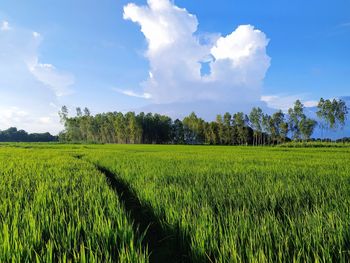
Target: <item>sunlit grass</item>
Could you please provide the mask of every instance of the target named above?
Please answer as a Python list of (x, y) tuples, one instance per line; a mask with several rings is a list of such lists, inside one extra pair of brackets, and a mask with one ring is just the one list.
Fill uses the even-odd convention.
[(115, 194), (109, 187), (104, 176), (97, 171), (94, 166), (86, 162), (78, 160), (67, 154), (63, 154), (52, 150), (31, 150), (7, 148), (1, 148), (0, 154), (0, 262), (117, 262), (147, 262), (146, 257), (141, 250), (140, 240), (135, 239), (132, 227)]
[(0, 261), (49, 262), (53, 261), (104, 262), (112, 261), (127, 262), (145, 262), (150, 252), (141, 246), (139, 234), (134, 232), (132, 220), (107, 182), (105, 176), (96, 169), (94, 164), (104, 167), (114, 173), (115, 177), (126, 182), (144, 205), (150, 207), (163, 226), (170, 229), (190, 250), (191, 261), (199, 261), (205, 258), (213, 262), (350, 262), (350, 147), (336, 148), (332, 147), (312, 148), (253, 147), (168, 146), (146, 145), (101, 145), (17, 144), (15, 148), (2, 145), (0, 152)]
[(184, 237), (189, 236), (193, 261), (204, 255), (216, 262), (348, 262), (350, 255), (350, 150), (329, 148), (321, 149), (300, 149), (239, 147), (143, 146), (125, 146), (98, 150), (85, 158), (113, 170), (115, 174), (127, 181), (143, 202), (150, 204), (164, 224), (180, 230)]

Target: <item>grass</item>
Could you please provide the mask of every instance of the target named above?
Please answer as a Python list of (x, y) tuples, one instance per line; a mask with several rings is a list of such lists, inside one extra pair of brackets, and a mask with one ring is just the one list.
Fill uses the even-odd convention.
[[(10, 145), (0, 147), (0, 232), (0, 261), (8, 261), (10, 256), (29, 262), (36, 260), (50, 262), (51, 258), (64, 260), (68, 258), (74, 261), (100, 261), (141, 262), (146, 261), (157, 262), (153, 256), (162, 251), (170, 262), (350, 262), (350, 147), (299, 148), (269, 147), (160, 146), (148, 145), (102, 145), (16, 144), (16, 148)], [(138, 226), (149, 231), (144, 240)], [(112, 185), (105, 179), (107, 174), (117, 182)], [(154, 245), (151, 236), (166, 245)], [(129, 200), (135, 198), (137, 205)]]
[(148, 146), (131, 147), (124, 147), (104, 149), (87, 155), (85, 158), (114, 171), (115, 175), (126, 181), (144, 203), (150, 205), (163, 225), (174, 228), (183, 240), (191, 245), (190, 255), (193, 261), (201, 262), (205, 258), (214, 262), (327, 262), (331, 261), (346, 262), (350, 259), (350, 154), (349, 149), (302, 149), (234, 147)]
[(140, 245), (141, 240), (135, 238), (132, 226), (113, 191), (109, 187), (104, 176), (95, 169), (91, 164), (77, 159), (67, 154), (63, 155), (53, 150), (38, 150), (14, 148), (0, 148), (0, 262), (117, 262), (146, 262), (147, 258)]

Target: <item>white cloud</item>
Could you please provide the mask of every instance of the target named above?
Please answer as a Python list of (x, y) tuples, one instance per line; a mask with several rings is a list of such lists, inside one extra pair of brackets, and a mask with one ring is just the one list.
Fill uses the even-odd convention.
[[(145, 54), (150, 63), (150, 76), (142, 85), (145, 94), (149, 94), (153, 102), (158, 103), (188, 102), (210, 100), (210, 101), (240, 103), (256, 101), (260, 101), (262, 82), (271, 62), (265, 51), (268, 41), (264, 33), (250, 25), (241, 25), (237, 29), (227, 36), (218, 37), (217, 34), (206, 34), (212, 37), (203, 42), (203, 36), (197, 34), (198, 22), (196, 16), (191, 14), (185, 9), (177, 7), (168, 0), (148, 0), (146, 6), (138, 6), (134, 4), (129, 4), (124, 7), (124, 18), (139, 24), (148, 44), (148, 48)], [(202, 62), (207, 62), (209, 66), (209, 73), (202, 76), (201, 71)]]
[(52, 122), (51, 118), (49, 117), (40, 117), (39, 120), (40, 123), (45, 124), (51, 124)]
[(63, 104), (63, 98), (59, 96), (71, 93), (71, 86), (74, 82), (74, 76), (70, 74), (58, 69), (53, 64), (43, 64), (39, 58), (40, 46), (42, 39), (41, 35), (32, 30), (16, 26), (7, 31), (0, 31), (0, 129), (6, 129), (12, 125), (30, 132), (50, 131), (52, 133), (57, 133), (62, 129), (57, 114), (58, 108), (50, 107), (49, 102), (59, 105)]
[[(8, 32), (0, 32), (0, 73), (3, 79), (7, 82), (5, 86), (9, 88), (16, 85), (17, 82), (25, 79), (28, 84), (26, 85), (28, 89), (40, 86), (42, 88), (48, 88), (58, 97), (72, 93), (71, 87), (74, 83), (74, 76), (71, 74), (58, 69), (52, 64), (46, 63), (42, 63), (39, 58), (39, 50), (42, 39), (41, 35), (37, 32), (21, 28), (16, 28)], [(9, 25), (3, 23), (2, 27), (8, 28)], [(31, 82), (30, 86), (28, 82)]]
[(39, 33), (35, 31), (33, 31), (32, 34), (34, 38), (39, 38), (41, 36), (40, 33)]
[(124, 95), (134, 97), (148, 99), (152, 98), (150, 97), (152, 96), (148, 93), (144, 93), (140, 94), (135, 92), (131, 90), (126, 90), (118, 89), (114, 89), (118, 92)]
[(53, 90), (55, 94), (59, 97), (71, 94), (72, 92), (70, 86), (74, 84), (74, 76), (68, 73), (63, 72), (59, 71), (51, 64), (43, 64), (38, 62), (38, 58), (35, 58), (34, 60), (28, 63), (28, 67), (30, 71), (36, 79), (44, 84)]
[(1, 23), (0, 30), (1, 31), (7, 31), (11, 30), (11, 28), (8, 21), (4, 21)]
[(318, 102), (313, 100), (309, 100), (305, 99), (305, 95), (304, 94), (294, 95), (288, 95), (281, 94), (277, 95), (265, 95), (261, 96), (261, 100), (266, 103), (268, 107), (275, 109), (280, 109), (285, 112), (287, 112), (289, 108), (293, 107), (295, 101), (299, 99), (303, 103), (305, 107), (313, 107), (317, 106)]
[(8, 107), (0, 107), (0, 130), (4, 130), (10, 127), (16, 127), (19, 129), (23, 129), (29, 132), (44, 132), (48, 131), (53, 134), (57, 134), (63, 127), (59, 122), (57, 114), (54, 116), (40, 116), (38, 112), (32, 111), (14, 106)]

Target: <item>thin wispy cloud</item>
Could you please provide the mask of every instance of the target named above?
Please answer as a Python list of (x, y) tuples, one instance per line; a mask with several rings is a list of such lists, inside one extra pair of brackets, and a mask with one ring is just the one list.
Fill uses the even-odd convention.
[(350, 27), (350, 22), (345, 22), (347, 23), (342, 23), (337, 26), (339, 27)]
[(152, 98), (151, 94), (147, 93), (143, 92), (145, 93), (136, 93), (135, 91), (131, 90), (113, 89), (116, 91), (121, 94), (132, 97), (147, 99), (151, 99)]
[(63, 128), (59, 123), (57, 113), (57, 109), (49, 106), (50, 101), (59, 104), (58, 100), (63, 96), (71, 94), (73, 91), (72, 87), (75, 82), (75, 75), (58, 68), (53, 63), (43, 63), (39, 55), (41, 43), (44, 40), (40, 33), (27, 28), (17, 26), (15, 27), (3, 22), (0, 25), (0, 92), (2, 95), (0, 97), (0, 129), (5, 129), (12, 125), (33, 132), (48, 130), (53, 133), (56, 133)]
[(28, 63), (28, 67), (30, 71), (37, 80), (41, 82), (48, 87), (53, 90), (53, 91), (57, 97), (65, 96), (73, 93), (73, 91), (70, 87), (75, 83), (74, 77), (72, 74), (56, 70), (56, 67), (51, 64), (47, 64), (39, 63), (36, 57), (34, 60)]

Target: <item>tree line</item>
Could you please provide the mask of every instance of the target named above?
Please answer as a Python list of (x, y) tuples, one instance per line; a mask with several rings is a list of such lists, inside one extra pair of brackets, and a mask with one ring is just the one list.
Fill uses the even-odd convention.
[(11, 127), (11, 128), (1, 131), (0, 132), (0, 142), (45, 142), (58, 141), (58, 137), (54, 136), (47, 132), (45, 133), (32, 133), (30, 134), (23, 130), (19, 130), (15, 127)]
[(120, 143), (127, 144), (199, 144), (222, 145), (266, 145), (277, 144), (292, 140), (298, 141), (305, 140), (310, 140), (316, 126), (321, 124), (323, 129), (335, 129), (344, 127), (348, 108), (342, 99), (325, 100), (321, 98), (318, 107), (317, 115), (321, 121), (320, 123), (306, 116), (304, 105), (298, 99), (288, 111), (287, 115), (280, 110), (270, 115), (263, 112), (261, 108), (255, 106), (248, 115), (241, 112), (231, 114), (217, 115), (215, 121), (208, 122), (198, 116), (193, 112), (182, 120), (173, 120), (169, 117), (161, 114), (126, 112), (113, 112), (91, 115), (89, 109), (76, 108), (76, 116), (69, 117), (68, 107), (63, 106), (59, 114), (61, 120), (65, 128), (59, 135), (59, 140), (66, 142)]

